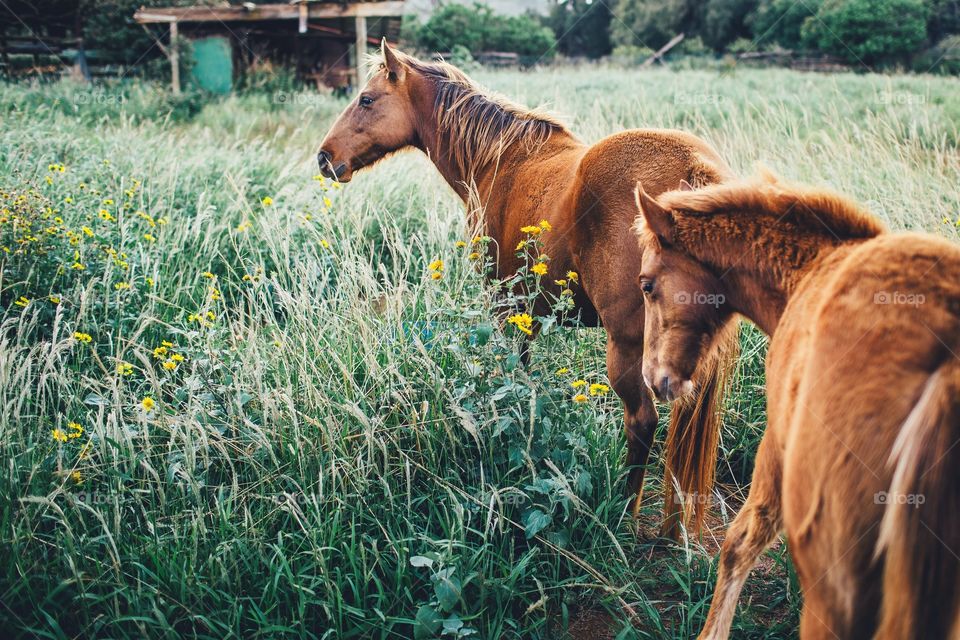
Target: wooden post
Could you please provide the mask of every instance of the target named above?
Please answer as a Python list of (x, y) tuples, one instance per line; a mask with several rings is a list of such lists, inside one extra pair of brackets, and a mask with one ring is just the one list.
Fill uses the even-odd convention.
[(365, 55), (367, 47), (367, 32), (366, 17), (362, 15), (357, 15), (355, 19), (356, 23), (355, 62), (356, 84), (356, 89), (358, 92), (363, 84), (364, 77)]
[(299, 18), (298, 33), (303, 34), (307, 32), (308, 14), (308, 7), (305, 1), (301, 0), (299, 6)]
[(181, 90), (179, 62), (178, 24), (177, 20), (170, 23), (170, 53), (169, 57), (171, 65), (172, 83), (172, 90), (174, 94), (180, 94)]

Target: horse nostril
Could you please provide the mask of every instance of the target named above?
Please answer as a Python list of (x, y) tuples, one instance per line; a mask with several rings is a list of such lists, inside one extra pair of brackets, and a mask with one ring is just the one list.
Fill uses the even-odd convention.
[(331, 164), (332, 158), (331, 154), (329, 152), (321, 150), (317, 155), (318, 165), (321, 171), (329, 168)]
[(672, 399), (670, 398), (670, 380), (668, 376), (663, 376), (659, 382), (659, 389), (661, 398), (668, 400)]

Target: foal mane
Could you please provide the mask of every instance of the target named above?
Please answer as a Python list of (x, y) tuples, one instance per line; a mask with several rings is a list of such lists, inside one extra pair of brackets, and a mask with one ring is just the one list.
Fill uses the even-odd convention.
[(732, 216), (743, 215), (764, 215), (790, 223), (799, 231), (817, 235), (827, 235), (838, 241), (870, 238), (886, 232), (886, 227), (881, 221), (852, 200), (829, 189), (783, 183), (770, 172), (763, 171), (756, 178), (717, 184), (694, 190), (682, 190), (669, 192), (656, 199), (666, 209), (706, 216), (724, 214)]
[(483, 89), (458, 68), (446, 62), (426, 62), (404, 54), (398, 54), (406, 65), (432, 82), (436, 90), (435, 109), (439, 133), (445, 136), (447, 158), (465, 180), (469, 180), (471, 173), (496, 161), (505, 150), (517, 143), (524, 144), (529, 152), (536, 151), (554, 132), (567, 132), (565, 125), (554, 116), (542, 110), (523, 107), (502, 96)]

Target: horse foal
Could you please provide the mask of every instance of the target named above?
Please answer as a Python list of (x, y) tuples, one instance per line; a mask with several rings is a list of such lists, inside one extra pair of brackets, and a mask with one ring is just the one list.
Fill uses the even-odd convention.
[(702, 638), (727, 638), (740, 591), (758, 555), (785, 529), (804, 593), (801, 638), (875, 638), (881, 640), (960, 638), (960, 322), (960, 247), (924, 233), (887, 234), (880, 222), (853, 203), (829, 191), (784, 185), (768, 174), (753, 180), (671, 192), (654, 199), (639, 189), (637, 229), (642, 252), (641, 287), (646, 297), (644, 376), (659, 397), (672, 399), (685, 393), (695, 365), (733, 316), (743, 314), (771, 336), (766, 368), (769, 425), (759, 446), (749, 497), (727, 532), (722, 548), (717, 583)]

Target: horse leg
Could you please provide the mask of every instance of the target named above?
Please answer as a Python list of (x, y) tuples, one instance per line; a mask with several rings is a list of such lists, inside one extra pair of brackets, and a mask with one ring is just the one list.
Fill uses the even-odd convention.
[(608, 332), (607, 353), (608, 377), (614, 390), (622, 400), (624, 408), (624, 423), (627, 446), (626, 466), (628, 470), (626, 497), (632, 497), (631, 512), (634, 517), (638, 516), (643, 496), (643, 483), (650, 450), (658, 422), (658, 418), (652, 394), (642, 379), (642, 335), (638, 340), (618, 341)]
[(782, 528), (782, 507), (780, 498), (782, 461), (775, 442), (767, 435), (760, 443), (748, 499), (728, 529), (721, 551), (717, 581), (706, 623), (699, 639), (704, 640), (720, 640), (728, 637), (740, 593), (748, 575), (760, 554), (773, 542)]

